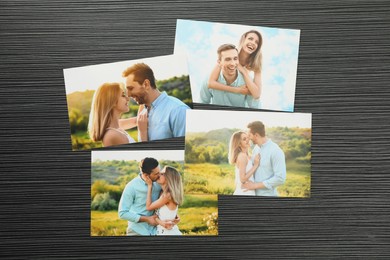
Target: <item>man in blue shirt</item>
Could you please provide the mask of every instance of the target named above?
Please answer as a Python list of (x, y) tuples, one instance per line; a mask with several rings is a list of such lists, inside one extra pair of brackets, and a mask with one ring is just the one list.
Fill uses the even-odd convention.
[(147, 65), (143, 63), (137, 63), (125, 70), (122, 75), (126, 80), (126, 86), (128, 91), (128, 95), (134, 99), (139, 105), (146, 105), (137, 112), (140, 115), (147, 113), (148, 119), (148, 126), (147, 137), (138, 136), (139, 141), (149, 141), (183, 136), (185, 136), (186, 110), (190, 108), (180, 100), (172, 96), (168, 96), (166, 92), (160, 92), (156, 86), (154, 74), (151, 68)]
[(123, 192), (119, 203), (118, 212), (119, 218), (128, 221), (127, 235), (155, 235), (157, 223), (155, 219), (158, 216), (154, 215), (154, 211), (150, 211), (146, 210), (146, 202), (148, 186), (144, 179), (148, 176), (153, 182), (152, 197), (152, 201), (158, 200), (161, 189), (160, 185), (155, 182), (160, 177), (160, 169), (158, 161), (156, 159), (148, 157), (141, 161), (140, 169), (141, 171), (140, 175), (135, 178), (127, 184)]
[(263, 123), (259, 121), (255, 121), (248, 124), (248, 136), (255, 145), (252, 154), (252, 162), (257, 154), (260, 154), (260, 165), (254, 174), (254, 182), (249, 181), (242, 184), (242, 189), (255, 190), (257, 196), (278, 196), (277, 187), (285, 183), (286, 177), (286, 166), (284, 153), (280, 147), (270, 139), (265, 136), (265, 127)]
[(244, 77), (237, 69), (239, 62), (238, 51), (234, 45), (230, 44), (223, 44), (217, 49), (218, 57), (218, 65), (221, 70), (217, 82), (218, 82), (226, 86), (222, 86), (229, 89), (229, 91), (209, 88), (209, 78), (206, 79), (201, 87), (200, 98), (202, 103), (219, 105), (240, 107), (259, 108), (260, 99), (255, 99), (251, 96), (246, 84)]

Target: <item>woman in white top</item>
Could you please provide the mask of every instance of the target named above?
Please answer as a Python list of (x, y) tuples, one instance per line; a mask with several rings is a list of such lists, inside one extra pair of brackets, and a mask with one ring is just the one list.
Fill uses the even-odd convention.
[(254, 159), (253, 165), (248, 152), (250, 145), (250, 141), (247, 134), (243, 131), (237, 131), (231, 136), (229, 148), (229, 163), (235, 165), (235, 190), (233, 195), (242, 195), (255, 196), (255, 190), (243, 190), (240, 185), (249, 180), (253, 182), (254, 181), (253, 176), (254, 173), (260, 164), (260, 155), (257, 155)]
[(156, 220), (158, 224), (156, 235), (182, 235), (178, 227), (174, 222), (177, 215), (178, 206), (182, 204), (183, 200), (183, 187), (181, 177), (179, 172), (174, 168), (166, 165), (160, 173), (160, 177), (155, 181), (162, 186), (162, 190), (161, 194), (158, 200), (152, 202), (152, 187), (153, 187), (151, 179), (147, 178), (148, 190), (146, 205), (147, 210), (157, 210), (157, 216)]
[[(261, 94), (262, 90), (261, 79), (261, 72), (262, 54), (261, 50), (262, 44), (262, 38), (261, 33), (255, 30), (251, 30), (246, 32), (241, 36), (238, 49), (238, 58), (239, 60), (238, 69), (242, 74), (244, 78), (246, 85), (242, 86), (239, 88), (234, 88), (230, 87), (218, 82), (218, 78), (222, 69), (217, 64), (211, 74), (208, 83), (208, 87), (213, 89), (247, 95), (252, 95), (254, 99), (260, 99)], [(253, 80), (251, 77), (250, 73), (253, 73)]]
[(120, 83), (105, 83), (96, 90), (93, 98), (89, 120), (89, 125), (88, 130), (90, 137), (93, 141), (102, 141), (103, 146), (108, 146), (117, 145), (136, 142), (125, 130), (138, 126), (138, 129), (141, 134), (142, 140), (147, 140), (147, 115), (143, 114), (129, 119), (124, 120), (120, 119), (122, 113), (128, 112), (129, 108), (128, 104), (129, 100), (123, 85)]

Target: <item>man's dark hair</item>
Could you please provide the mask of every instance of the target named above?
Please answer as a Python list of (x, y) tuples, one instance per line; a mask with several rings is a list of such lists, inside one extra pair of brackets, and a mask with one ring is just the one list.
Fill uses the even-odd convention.
[(158, 161), (156, 159), (148, 157), (145, 157), (141, 162), (140, 167), (142, 172), (149, 175), (152, 171), (154, 169), (159, 165)]
[(130, 75), (134, 75), (134, 81), (138, 82), (139, 84), (143, 84), (143, 82), (147, 79), (149, 80), (150, 84), (153, 89), (156, 89), (156, 86), (155, 79), (153, 71), (147, 64), (143, 63), (137, 63), (126, 69), (122, 74), (123, 77), (126, 77)]
[(255, 121), (250, 123), (249, 123), (247, 127), (249, 128), (252, 134), (258, 133), (261, 137), (265, 137), (265, 128), (264, 124), (260, 121)]

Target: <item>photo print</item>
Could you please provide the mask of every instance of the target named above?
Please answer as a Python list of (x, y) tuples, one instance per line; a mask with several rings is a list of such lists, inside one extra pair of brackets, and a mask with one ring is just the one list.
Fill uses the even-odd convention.
[(72, 143), (72, 150), (84, 150), (130, 143), (151, 141), (184, 136), (185, 132), (185, 118), (186, 110), (193, 106), (188, 71), (185, 56), (181, 55), (169, 55), (150, 58), (64, 69), (64, 76)]
[(187, 112), (187, 121), (185, 143), (185, 166), (187, 177), (191, 179), (191, 189), (207, 194), (235, 195), (310, 198), (311, 174), (311, 114), (305, 113), (294, 113), (243, 111), (193, 110)]
[(184, 150), (178, 150), (119, 151), (111, 150), (107, 151), (99, 150), (93, 150), (91, 161), (91, 236), (134, 236), (138, 235), (145, 236), (163, 235), (210, 236), (218, 235), (218, 199), (216, 194), (204, 194), (200, 192), (195, 192), (191, 189), (194, 178), (188, 179), (184, 167)]
[(296, 82), (300, 34), (300, 30), (229, 24), (178, 19), (177, 22), (174, 51), (175, 54), (183, 53), (187, 56), (193, 99), (194, 103), (198, 103), (279, 111), (293, 112)]

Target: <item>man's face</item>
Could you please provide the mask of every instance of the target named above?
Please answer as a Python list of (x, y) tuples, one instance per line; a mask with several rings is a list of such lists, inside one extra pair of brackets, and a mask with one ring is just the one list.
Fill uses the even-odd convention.
[(130, 75), (126, 77), (126, 87), (128, 92), (128, 96), (132, 98), (136, 101), (137, 104), (142, 105), (140, 104), (145, 104), (147, 96), (147, 94), (145, 86), (145, 82), (142, 84), (141, 84), (136, 81), (134, 81), (134, 76), (135, 75), (131, 74)]
[(149, 176), (149, 177), (154, 183), (160, 176), (160, 167), (158, 166), (152, 170)]
[(248, 134), (248, 138), (254, 143), (257, 143), (255, 141), (256, 137), (251, 131), (248, 127), (247, 134)]
[(218, 62), (220, 67), (222, 71), (225, 76), (235, 76), (236, 74), (238, 63), (238, 53), (236, 49), (232, 49), (230, 50), (222, 51), (220, 60)]

